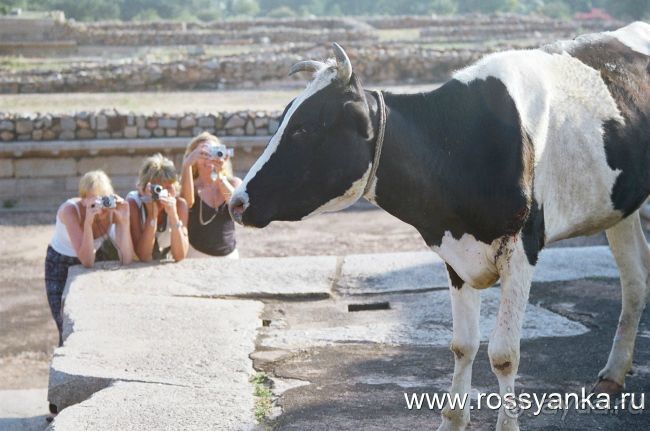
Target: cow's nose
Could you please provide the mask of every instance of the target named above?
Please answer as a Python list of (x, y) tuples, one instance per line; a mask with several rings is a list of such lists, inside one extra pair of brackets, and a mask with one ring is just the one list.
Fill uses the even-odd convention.
[(238, 224), (242, 225), (242, 217), (245, 210), (248, 206), (248, 197), (239, 193), (235, 193), (235, 194), (231, 199), (229, 203), (229, 211), (232, 218)]

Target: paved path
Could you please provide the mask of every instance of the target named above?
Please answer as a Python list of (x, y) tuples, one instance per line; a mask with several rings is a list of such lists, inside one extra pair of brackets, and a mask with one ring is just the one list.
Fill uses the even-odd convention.
[[(65, 346), (56, 351), (50, 373), (49, 399), (63, 409), (50, 428), (59, 431), (76, 430), (89, 425), (93, 430), (188, 429), (240, 430), (262, 428), (255, 421), (256, 400), (249, 378), (257, 371), (267, 372), (278, 408), (270, 411), (265, 425), (287, 430), (436, 429), (440, 412), (407, 410), (404, 401), (404, 391), (445, 392), (454, 364), (447, 346), (451, 337), (449, 304), (444, 267), (433, 252), (320, 257), (243, 259), (237, 262), (221, 260), (187, 260), (177, 264), (139, 265), (118, 269), (110, 264), (96, 270), (73, 269), (65, 303)], [(548, 249), (542, 253), (524, 329), (519, 385), (527, 391), (574, 390), (592, 383), (606, 359), (620, 304), (616, 269), (607, 247)], [(650, 427), (649, 417), (645, 414), (615, 416), (569, 415), (570, 429), (620, 429), (621, 424)], [(642, 391), (650, 387), (650, 328), (644, 319), (639, 340), (635, 376), (628, 381), (631, 390)], [(496, 379), (491, 375), (483, 345), (475, 366), (475, 391), (495, 391)], [(483, 341), (489, 332), (498, 306), (498, 287), (483, 292), (482, 325)], [(522, 429), (557, 429), (557, 418), (541, 417), (522, 418)], [(472, 430), (493, 428), (495, 412), (475, 411)]]

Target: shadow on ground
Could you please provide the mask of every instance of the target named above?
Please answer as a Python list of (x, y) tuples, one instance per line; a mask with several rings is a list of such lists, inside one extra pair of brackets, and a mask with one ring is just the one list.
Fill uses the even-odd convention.
[[(278, 360), (255, 360), (255, 368), (284, 379), (300, 379), (311, 383), (285, 391), (277, 401), (283, 411), (270, 425), (277, 430), (404, 430), (436, 429), (440, 422), (439, 410), (408, 410), (403, 393), (443, 393), (448, 389), (453, 369), (453, 354), (445, 347), (414, 345), (389, 346), (370, 344), (340, 344), (294, 351)], [(522, 353), (517, 390), (529, 393), (580, 392), (583, 387), (589, 390), (607, 359), (620, 308), (620, 290), (618, 280), (588, 279), (568, 282), (534, 283), (531, 293), (531, 303), (583, 324), (590, 330), (582, 335), (567, 337), (546, 337), (522, 341)], [(581, 412), (571, 410), (542, 413), (536, 417), (527, 412), (520, 419), (521, 430), (641, 430), (650, 428), (650, 414), (645, 412)], [(650, 311), (646, 310), (640, 327), (635, 356), (634, 375), (628, 376), (626, 391), (636, 393), (637, 405), (641, 400), (641, 393), (650, 400)], [(497, 379), (490, 370), (486, 344), (482, 343), (474, 368), (473, 388), (481, 393), (498, 391)], [(483, 409), (472, 411), (471, 430), (492, 430), (495, 426), (496, 412)]]

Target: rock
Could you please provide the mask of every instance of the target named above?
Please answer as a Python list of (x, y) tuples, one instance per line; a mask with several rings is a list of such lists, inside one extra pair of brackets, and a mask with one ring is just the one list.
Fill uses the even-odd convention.
[(241, 118), (240, 116), (235, 114), (230, 117), (227, 121), (224, 128), (228, 130), (229, 129), (241, 128), (245, 126), (246, 122), (245, 119)]
[(171, 129), (176, 129), (178, 126), (178, 121), (177, 119), (167, 118), (162, 118), (158, 120), (158, 126), (162, 128)]
[(60, 126), (62, 130), (67, 131), (74, 131), (76, 127), (76, 125), (75, 121), (72, 117), (66, 116), (62, 116), (60, 119)]
[(152, 133), (151, 130), (144, 128), (140, 128), (139, 127), (137, 136), (141, 138), (147, 138), (151, 137)]
[(91, 139), (95, 137), (95, 132), (89, 129), (85, 128), (78, 130), (76, 133), (77, 138), (84, 139)]
[(15, 135), (13, 132), (9, 131), (3, 131), (1, 132), (0, 133), (0, 139), (2, 139), (2, 141), (10, 141), (14, 140), (15, 136)]
[(138, 128), (135, 126), (128, 126), (124, 128), (124, 137), (129, 138), (136, 138), (138, 135)]
[(14, 127), (14, 123), (11, 121), (0, 121), (0, 131), (13, 131), (15, 126)]
[(184, 116), (180, 121), (180, 128), (185, 129), (196, 126), (196, 120), (194, 117), (190, 116)]
[(210, 128), (215, 127), (215, 118), (213, 117), (200, 117), (198, 120), (198, 126), (204, 128)]
[(101, 131), (107, 130), (108, 128), (108, 118), (104, 115), (100, 115), (96, 117), (96, 130)]
[(33, 125), (32, 121), (28, 120), (18, 120), (15, 125), (16, 129), (16, 133), (20, 134), (24, 134), (31, 133), (33, 129)]

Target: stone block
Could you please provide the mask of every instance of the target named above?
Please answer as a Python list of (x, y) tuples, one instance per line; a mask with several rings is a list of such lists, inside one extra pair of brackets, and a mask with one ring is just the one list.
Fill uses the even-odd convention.
[(25, 159), (18, 159), (14, 161), (15, 175), (18, 178), (58, 177), (62, 177), (70, 175), (75, 175), (77, 171), (75, 160), (71, 159), (34, 158), (27, 158)]
[(135, 126), (128, 126), (124, 128), (124, 137), (129, 138), (136, 138), (138, 135), (138, 128)]
[(176, 129), (178, 126), (178, 121), (177, 119), (167, 118), (163, 118), (158, 121), (158, 127), (170, 129), (171, 128)]
[(16, 133), (20, 135), (21, 134), (28, 134), (32, 132), (34, 128), (33, 122), (30, 120), (20, 120), (16, 121)]
[(2, 158), (4, 159), (0, 159), (0, 178), (5, 178), (12, 177), (14, 176), (14, 172), (13, 161), (10, 159), (6, 159)]
[(135, 156), (131, 157), (127, 156), (101, 156), (97, 157), (86, 157), (79, 160), (78, 164), (77, 173), (81, 175), (86, 172), (91, 170), (100, 169), (104, 170), (109, 176), (118, 175), (137, 175), (142, 160), (140, 156)]

